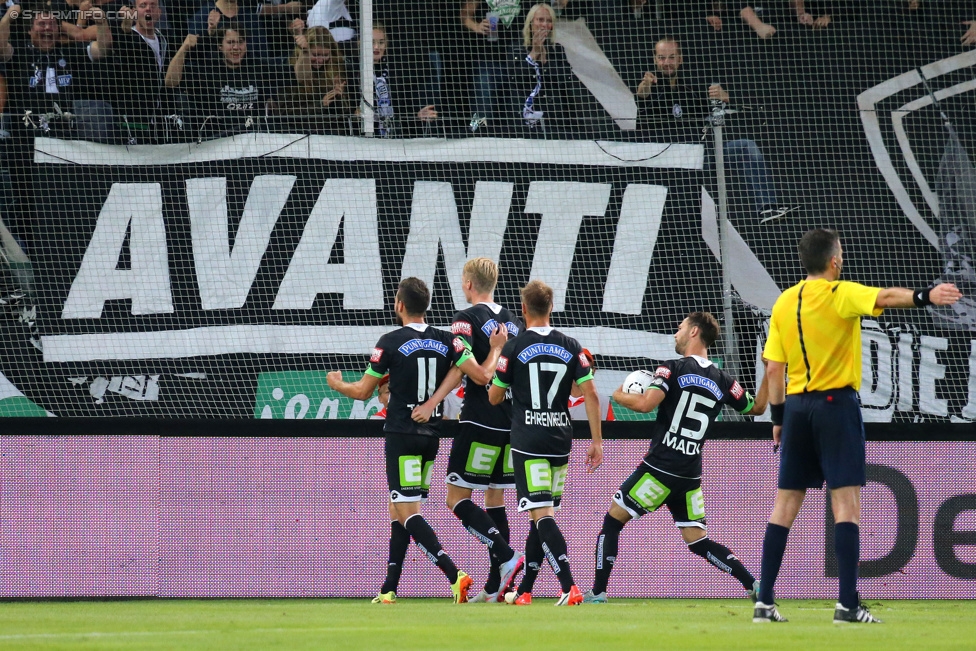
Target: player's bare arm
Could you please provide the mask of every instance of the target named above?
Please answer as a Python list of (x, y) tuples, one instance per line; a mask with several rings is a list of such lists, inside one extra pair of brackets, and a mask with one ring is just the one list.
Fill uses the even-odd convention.
[(365, 373), (357, 382), (347, 382), (342, 379), (342, 373), (339, 371), (332, 371), (327, 374), (327, 382), (329, 387), (347, 397), (357, 400), (368, 400), (373, 394), (381, 378)]
[(584, 404), (592, 440), (587, 452), (587, 459), (586, 464), (588, 472), (594, 472), (601, 464), (603, 459), (602, 436), (602, 427), (599, 396), (596, 391), (595, 384), (592, 380), (586, 380), (579, 385), (584, 397)]
[[(752, 408), (745, 415), (759, 416), (765, 413), (769, 399), (769, 377), (767, 371), (758, 387)], [(764, 365), (769, 363), (764, 360)]]
[(507, 389), (508, 388), (493, 384), (489, 387), (488, 394), (489, 400), (492, 405), (498, 405), (504, 402)]
[[(428, 422), (437, 407), (446, 397), (450, 393), (455, 390), (460, 383), (462, 378), (462, 374), (464, 363), (460, 368), (456, 366), (452, 366), (445, 377), (444, 381), (440, 384), (434, 394), (424, 403), (415, 407), (412, 412), (411, 417), (415, 422), (422, 423)], [(474, 363), (473, 359), (469, 359), (465, 364), (469, 362)]]
[(896, 287), (883, 289), (879, 292), (875, 306), (882, 309), (893, 308), (906, 308), (921, 307), (929, 305), (945, 306), (955, 304), (963, 295), (953, 283), (943, 283), (934, 287), (915, 290)]
[(643, 394), (633, 394), (624, 392), (622, 386), (616, 389), (613, 394), (613, 400), (622, 406), (640, 413), (649, 413), (658, 407), (663, 401), (666, 396), (665, 392), (653, 386), (649, 387)]

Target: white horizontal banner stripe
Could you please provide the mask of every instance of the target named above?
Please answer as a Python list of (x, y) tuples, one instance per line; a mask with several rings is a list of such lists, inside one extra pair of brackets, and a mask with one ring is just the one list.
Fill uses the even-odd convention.
[[(387, 326), (319, 326), (237, 325), (132, 333), (113, 333), (45, 336), (41, 338), (45, 363), (115, 360), (166, 359), (246, 353), (259, 354), (369, 354), (380, 337), (394, 328)], [(629, 357), (639, 356), (654, 359), (671, 359), (676, 357), (673, 336), (657, 333), (601, 327), (586, 328), (565, 328), (560, 331), (578, 340), (594, 354)]]
[(572, 141), (557, 141), (487, 138), (438, 139), (377, 139), (342, 136), (309, 136), (259, 133), (246, 134), (195, 144), (149, 145), (124, 146), (41, 138), (35, 141), (35, 163), (131, 166), (158, 166), (261, 157), (347, 161), (443, 163), (461, 163), (482, 162), (680, 169), (702, 169), (704, 146), (695, 144), (672, 144), (582, 140)]

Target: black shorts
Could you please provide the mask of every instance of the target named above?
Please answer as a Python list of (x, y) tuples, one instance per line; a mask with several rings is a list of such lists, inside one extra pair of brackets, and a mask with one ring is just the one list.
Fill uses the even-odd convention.
[(623, 483), (613, 497), (613, 501), (635, 518), (654, 511), (662, 505), (667, 506), (678, 528), (695, 527), (706, 529), (704, 501), (700, 478), (692, 479), (671, 475), (642, 463)]
[(533, 509), (548, 507), (559, 508), (568, 471), (569, 455), (545, 456), (534, 456), (512, 450), (519, 513)]
[(825, 480), (829, 489), (851, 486), (863, 486), (866, 482), (865, 436), (858, 395), (852, 388), (788, 395), (785, 403), (778, 488), (788, 490), (799, 490), (811, 488), (822, 488)]
[(426, 501), (428, 496), (433, 466), (439, 448), (439, 439), (435, 437), (411, 434), (386, 433), (385, 441), (386, 470), (391, 502), (411, 502)]
[(510, 442), (510, 432), (490, 429), (467, 421), (459, 425), (457, 436), (454, 439), (448, 463), (446, 483), (474, 490), (485, 490), (489, 488), (497, 488), (506, 489), (515, 487), (515, 483)]

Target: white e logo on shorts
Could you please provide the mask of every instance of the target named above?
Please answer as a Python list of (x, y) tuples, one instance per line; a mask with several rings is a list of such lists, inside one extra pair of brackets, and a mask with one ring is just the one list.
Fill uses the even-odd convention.
[(470, 448), (466, 471), (476, 474), (488, 474), (492, 472), (501, 453), (501, 448), (494, 446), (488, 446), (481, 444), (474, 444)]
[(400, 456), (400, 485), (406, 487), (411, 486), (420, 486), (423, 478), (422, 473), (422, 464), (421, 457), (417, 456)]
[(529, 460), (525, 462), (526, 476), (529, 492), (550, 491), (552, 484), (552, 474), (550, 464), (547, 460)]

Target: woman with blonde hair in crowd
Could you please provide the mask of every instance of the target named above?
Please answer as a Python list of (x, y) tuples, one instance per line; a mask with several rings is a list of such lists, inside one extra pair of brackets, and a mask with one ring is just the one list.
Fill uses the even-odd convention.
[(315, 27), (302, 31), (296, 21), (295, 36), (296, 46), (289, 62), (293, 72), (291, 83), (282, 94), (281, 109), (287, 115), (295, 117), (301, 116), (301, 120), (290, 121), (303, 131), (308, 130), (319, 133), (348, 133), (348, 119), (352, 112), (352, 103), (347, 92), (347, 74), (344, 60), (338, 44), (325, 27)]

